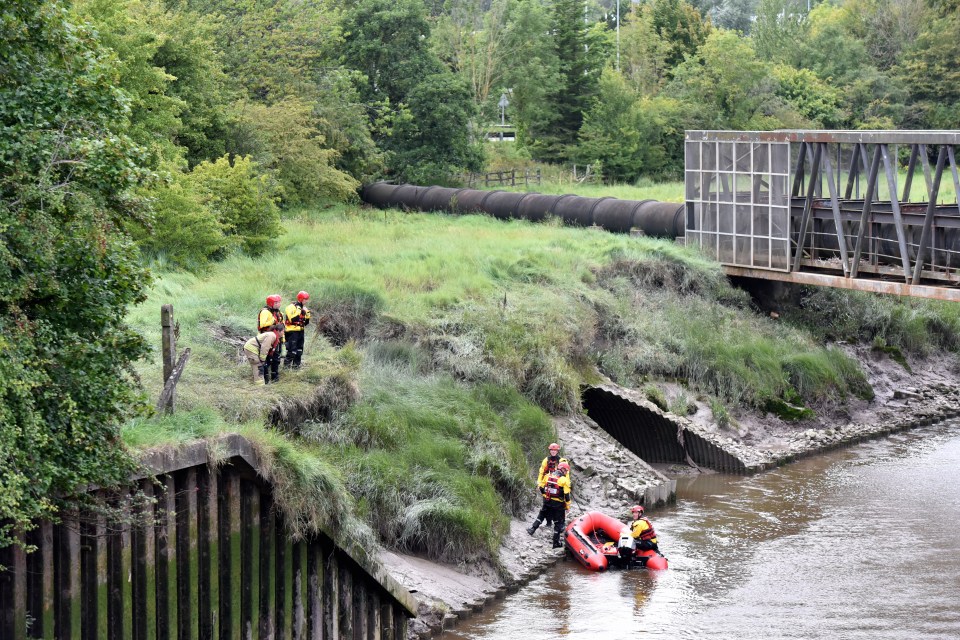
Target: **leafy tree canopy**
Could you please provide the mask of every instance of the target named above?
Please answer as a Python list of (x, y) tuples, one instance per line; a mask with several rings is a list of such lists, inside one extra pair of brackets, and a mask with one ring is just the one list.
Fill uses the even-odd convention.
[(124, 310), (141, 300), (147, 275), (140, 265), (137, 250), (120, 231), (125, 220), (139, 211), (131, 190), (148, 174), (143, 168), (146, 156), (129, 135), (132, 102), (117, 87), (122, 71), (85, 27), (73, 21), (62, 3), (37, 0), (22, 0), (4, 7), (0, 24), (0, 236), (0, 409), (0, 545), (8, 541), (12, 529), (54, 512), (56, 498), (88, 484), (108, 485), (126, 479), (133, 466), (119, 442), (118, 421), (129, 416), (142, 401), (128, 366), (147, 352), (143, 340), (124, 323)]
[(476, 105), (465, 82), (444, 65), (429, 45), (430, 29), (424, 5), (417, 0), (361, 0), (343, 15), (344, 42), (342, 60), (346, 66), (364, 74), (366, 82), (360, 92), (370, 111), (371, 125), (378, 143), (386, 153), (387, 172), (401, 180), (443, 181), (460, 169), (480, 170), (482, 154), (466, 127), (476, 116)]

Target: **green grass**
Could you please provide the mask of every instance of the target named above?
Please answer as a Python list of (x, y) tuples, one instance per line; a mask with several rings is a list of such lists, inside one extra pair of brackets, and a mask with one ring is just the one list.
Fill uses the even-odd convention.
[(641, 180), (634, 185), (622, 184), (609, 185), (590, 183), (580, 183), (571, 181), (544, 182), (540, 185), (531, 185), (527, 187), (488, 187), (492, 189), (498, 189), (520, 191), (533, 191), (541, 193), (557, 195), (564, 194), (573, 194), (586, 197), (609, 197), (632, 200), (655, 200), (665, 202), (683, 202), (684, 196), (684, 185), (682, 181), (656, 182)]
[[(685, 382), (689, 397), (709, 396), (715, 407), (746, 405), (763, 409), (773, 401), (810, 406), (852, 394), (868, 397), (871, 392), (857, 365), (839, 350), (822, 347), (823, 334), (754, 314), (744, 293), (732, 289), (715, 263), (670, 242), (525, 221), (500, 222), (486, 216), (453, 216), (339, 207), (290, 213), (275, 251), (257, 259), (235, 255), (201, 275), (160, 272), (145, 303), (131, 312), (132, 323), (159, 345), (159, 306), (172, 302), (180, 329), (179, 345), (194, 352), (178, 388), (178, 414), (130, 424), (123, 434), (130, 446), (169, 445), (230, 431), (243, 432), (262, 451), (292, 523), (304, 532), (317, 525), (373, 532), (388, 545), (451, 560), (494, 555), (510, 514), (520, 513), (533, 495), (531, 475), (545, 444), (555, 437), (548, 415), (578, 410), (581, 387), (605, 375), (632, 388), (665, 379)], [(310, 292), (314, 318), (329, 317), (326, 335), (309, 326), (303, 371), (283, 372), (280, 384), (255, 387), (239, 351), (267, 294), (278, 292), (288, 301), (301, 288)], [(890, 344), (914, 344), (922, 331), (939, 325), (944, 345), (956, 337), (956, 315), (931, 313), (922, 324), (904, 308), (887, 313)], [(138, 373), (153, 396), (160, 390), (161, 366), (155, 361), (140, 364)], [(860, 326), (852, 316), (848, 333)]]
[(889, 347), (913, 356), (926, 357), (938, 351), (957, 352), (960, 348), (960, 305), (948, 302), (874, 295), (862, 292), (850, 292), (837, 289), (808, 287), (804, 289), (798, 304), (789, 307), (784, 315), (788, 321), (809, 331), (823, 341), (841, 341), (872, 344), (885, 348)]

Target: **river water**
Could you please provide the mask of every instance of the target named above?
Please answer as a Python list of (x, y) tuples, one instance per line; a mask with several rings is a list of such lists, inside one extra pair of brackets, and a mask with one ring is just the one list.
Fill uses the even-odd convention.
[(783, 638), (866, 639), (960, 638), (960, 422), (955, 420), (805, 460), (753, 477), (711, 475), (681, 478), (678, 482), (678, 504), (650, 513), (671, 568), (661, 572), (638, 570), (593, 574), (568, 558), (520, 591), (440, 637), (448, 639), (577, 638), (721, 638), (741, 640)]

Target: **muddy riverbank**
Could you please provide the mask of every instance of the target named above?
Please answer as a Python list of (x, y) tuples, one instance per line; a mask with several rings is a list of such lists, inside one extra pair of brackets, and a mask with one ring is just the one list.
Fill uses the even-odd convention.
[[(910, 369), (868, 349), (849, 351), (859, 359), (877, 396), (871, 402), (852, 400), (829, 407), (818, 407), (815, 419), (793, 424), (772, 416), (740, 411), (725, 428), (716, 424), (706, 405), (699, 406), (693, 415), (675, 419), (767, 469), (817, 453), (898, 431), (931, 424), (960, 414), (960, 374), (953, 358), (910, 363)], [(533, 538), (524, 531), (537, 512), (533, 507), (523, 520), (514, 519), (501, 548), (500, 563), (495, 566), (488, 561), (467, 562), (457, 566), (442, 565), (420, 558), (388, 551), (381, 556), (394, 578), (413, 592), (420, 601), (420, 615), (409, 625), (409, 638), (428, 637), (482, 610), (487, 604), (523, 586), (565, 555), (563, 550), (553, 550), (550, 545), (552, 530), (542, 526)], [(555, 417), (554, 422), (565, 455), (572, 461), (576, 497), (569, 516), (596, 509), (627, 520), (629, 506), (642, 501), (656, 518), (656, 506), (670, 499), (675, 481), (669, 476), (712, 472), (683, 465), (649, 465), (617, 442), (585, 415)], [(635, 391), (623, 390), (624, 395), (638, 395)], [(674, 390), (665, 384), (664, 391), (668, 394)]]

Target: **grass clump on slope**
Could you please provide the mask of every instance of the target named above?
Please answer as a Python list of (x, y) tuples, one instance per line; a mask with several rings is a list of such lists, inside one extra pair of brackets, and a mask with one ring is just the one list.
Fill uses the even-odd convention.
[(371, 524), (385, 543), (404, 550), (424, 552), (432, 557), (449, 560), (481, 555), (494, 557), (501, 537), (507, 531), (509, 515), (519, 515), (536, 494), (531, 488), (529, 471), (554, 433), (548, 416), (525, 400), (516, 390), (489, 384), (467, 385), (442, 372), (420, 374), (412, 364), (369, 357), (360, 376), (364, 397), (336, 421), (304, 426), (303, 436), (326, 446), (329, 457), (338, 459), (351, 492), (357, 498), (358, 514)]

